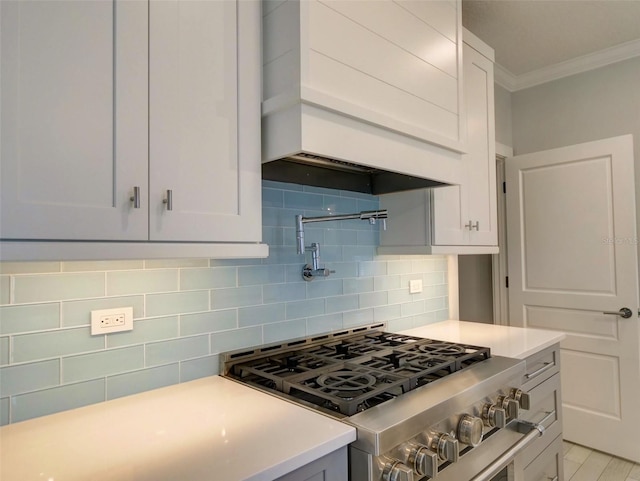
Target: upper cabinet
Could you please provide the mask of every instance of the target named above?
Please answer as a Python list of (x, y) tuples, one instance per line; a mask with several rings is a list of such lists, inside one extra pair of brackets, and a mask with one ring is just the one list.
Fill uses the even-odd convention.
[(347, 0), (290, 0), (265, 2), (263, 10), (263, 162), (273, 161), (300, 153), (430, 179), (445, 183), (459, 183), (461, 179), (461, 153), (466, 150), (462, 73), (461, 1), (442, 0), (422, 1), (409, 0), (368, 2)]
[[(76, 0), (67, 2), (2, 1), (1, 183), (2, 192), (0, 233), (3, 259), (164, 257), (201, 256), (267, 256), (267, 247), (261, 244), (260, 131), (260, 4), (256, 1), (217, 1), (213, 2)], [(64, 243), (69, 240), (93, 243)]]
[(388, 229), (381, 234), (380, 254), (474, 254), (498, 252), (494, 106), (493, 50), (465, 30), (464, 59), (464, 95), (466, 107), (466, 120), (469, 152), (463, 156), (464, 170), (460, 185), (421, 190), (381, 196), (381, 205), (389, 210)]

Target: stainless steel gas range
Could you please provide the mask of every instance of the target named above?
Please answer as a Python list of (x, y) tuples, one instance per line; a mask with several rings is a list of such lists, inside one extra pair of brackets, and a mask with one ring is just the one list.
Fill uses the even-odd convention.
[(519, 452), (544, 433), (543, 425), (518, 420), (519, 410), (528, 408), (529, 398), (520, 388), (525, 369), (524, 361), (490, 355), (490, 348), (441, 341), (385, 332), (383, 323), (354, 329), (230, 352), (222, 354), (225, 376), (313, 409), (354, 426), (357, 431), (357, 440), (349, 446), (350, 481), (409, 481), (421, 479), (435, 479), (439, 481), (459, 481), (514, 480), (513, 461)]

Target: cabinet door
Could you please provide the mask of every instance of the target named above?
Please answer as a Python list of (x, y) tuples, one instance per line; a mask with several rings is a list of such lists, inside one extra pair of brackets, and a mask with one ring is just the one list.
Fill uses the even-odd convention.
[[(150, 8), (150, 240), (174, 241), (259, 241), (261, 237), (260, 135), (260, 4), (255, 1), (195, 1), (151, 0)], [(171, 205), (166, 202), (171, 191)]]
[(2, 191), (0, 237), (7, 239), (70, 239), (135, 240), (147, 238), (147, 206), (143, 198), (139, 209), (134, 209), (130, 200), (135, 185), (145, 194), (147, 182), (147, 7), (144, 2), (116, 2), (108, 0), (78, 1), (8, 1), (1, 1), (1, 61), (2, 79), (1, 102), (1, 183)]
[(497, 209), (495, 141), (494, 89), (493, 62), (465, 44), (464, 55), (465, 71), (465, 97), (469, 154), (464, 159), (468, 164), (468, 175), (465, 186), (468, 192), (468, 217), (472, 224), (469, 237), (471, 245), (497, 245)]
[(497, 245), (497, 221), (495, 155), (493, 72), (493, 62), (469, 46), (464, 44), (464, 78), (468, 148), (469, 153), (463, 156), (466, 170), (461, 185), (433, 189), (432, 217), (433, 227), (433, 244), (438, 245)]

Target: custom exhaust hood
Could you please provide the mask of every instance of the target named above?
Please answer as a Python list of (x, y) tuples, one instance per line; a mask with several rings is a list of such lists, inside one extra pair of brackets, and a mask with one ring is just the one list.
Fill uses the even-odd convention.
[[(367, 193), (375, 195), (462, 183), (462, 158), (465, 150), (466, 128), (462, 113), (461, 62), (456, 12), (450, 5), (439, 14), (430, 10), (442, 8), (439, 2), (409, 2), (400, 6), (395, 2), (375, 2), (373, 11), (371, 2), (291, 0), (263, 4), (263, 25), (262, 175), (264, 179)], [(441, 25), (435, 30), (427, 25), (434, 18), (443, 18), (452, 25)], [(440, 46), (437, 55), (431, 56), (430, 43)]]
[(447, 184), (433, 180), (351, 163), (305, 153), (302, 153), (262, 164), (262, 179), (365, 193), (377, 195), (409, 190), (442, 186)]

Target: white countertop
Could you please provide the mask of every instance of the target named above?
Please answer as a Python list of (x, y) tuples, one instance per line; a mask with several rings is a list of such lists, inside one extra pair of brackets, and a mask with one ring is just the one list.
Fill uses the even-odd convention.
[(214, 376), (6, 426), (0, 429), (0, 480), (5, 481), (88, 481), (229, 480), (272, 480), (348, 444), (356, 439), (355, 429), (343, 423), (221, 377)]
[(402, 334), (473, 345), (490, 348), (493, 355), (509, 357), (519, 359), (523, 359), (545, 348), (562, 341), (566, 336), (564, 332), (527, 328), (522, 328), (452, 320), (448, 320), (408, 330), (401, 331)]
[[(5, 481), (96, 481), (229, 480), (268, 481), (283, 475), (348, 444), (356, 439), (356, 429), (341, 422), (227, 379), (214, 376), (14, 424), (0, 428), (0, 480)], [(409, 335), (489, 347), (494, 355), (523, 359), (564, 339), (564, 333), (457, 321), (445, 321), (401, 332)]]

